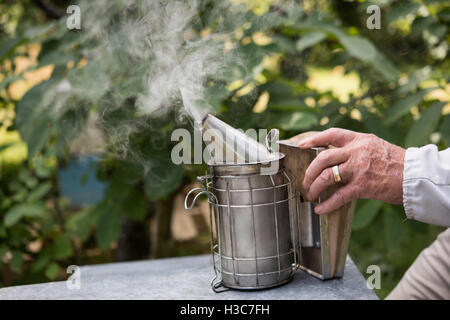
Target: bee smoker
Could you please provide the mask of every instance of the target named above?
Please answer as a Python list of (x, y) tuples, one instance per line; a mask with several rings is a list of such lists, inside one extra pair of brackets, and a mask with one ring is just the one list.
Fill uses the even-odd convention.
[[(316, 215), (313, 211), (314, 203), (304, 201), (301, 195), (306, 193), (301, 186), (307, 166), (322, 149), (301, 150), (291, 141), (278, 141), (281, 153), (273, 152), (270, 146), (279, 132), (273, 128), (266, 137), (266, 149), (261, 151), (262, 145), (255, 145), (256, 141), (248, 141), (248, 137), (242, 137), (231, 127), (209, 114), (203, 121), (203, 129), (212, 127), (218, 129), (212, 143), (212, 155), (231, 146), (224, 138), (229, 136), (230, 130), (240, 147), (233, 149), (232, 158), (243, 160), (235, 162), (223, 162), (213, 157), (208, 163), (208, 174), (198, 178), (202, 186), (189, 191), (185, 199), (185, 209), (190, 210), (201, 195), (206, 193), (209, 203), (211, 227), (210, 231), (212, 260), (215, 274), (211, 284), (213, 291), (220, 292), (229, 288), (250, 290), (268, 288), (284, 284), (291, 280), (299, 268), (322, 280), (343, 276), (351, 229), (354, 207), (354, 203), (345, 206), (327, 215)], [(335, 189), (331, 188), (320, 196), (319, 203), (333, 193)], [(253, 153), (249, 149), (259, 151)], [(189, 202), (192, 194), (194, 198)]]

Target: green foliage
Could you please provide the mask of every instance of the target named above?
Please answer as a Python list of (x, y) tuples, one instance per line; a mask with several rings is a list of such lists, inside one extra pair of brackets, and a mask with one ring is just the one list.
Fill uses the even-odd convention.
[[(50, 162), (41, 157), (37, 161), (20, 163), (17, 171), (3, 172), (6, 181), (13, 181), (9, 183), (1, 183), (0, 188), (0, 258), (4, 258), (7, 252), (10, 252), (9, 263), (10, 270), (18, 274), (27, 273), (37, 276), (45, 276), (49, 279), (54, 279), (59, 270), (59, 266), (54, 261), (66, 259), (73, 256), (73, 248), (72, 239), (60, 221), (63, 209), (61, 200), (56, 197), (55, 183), (53, 179), (54, 167)], [(30, 243), (41, 243), (44, 250), (38, 251), (30, 247)], [(29, 263), (31, 257), (31, 265), (24, 267), (25, 262)], [(37, 171), (35, 165), (40, 169)]]
[(152, 168), (144, 179), (145, 183), (144, 187), (147, 197), (151, 200), (153, 200), (164, 197), (166, 196), (179, 187), (183, 179), (183, 166), (173, 165), (169, 155), (166, 156), (157, 156), (153, 158)]
[(352, 230), (359, 230), (369, 226), (374, 219), (375, 219), (379, 212), (383, 204), (379, 201), (373, 200), (359, 200), (357, 206), (356, 212), (352, 226)]
[(296, 50), (299, 52), (303, 51), (303, 50), (312, 46), (318, 43), (327, 37), (326, 36), (325, 34), (320, 32), (308, 32), (296, 42)]
[(387, 15), (386, 19), (388, 23), (391, 23), (401, 18), (403, 18), (410, 14), (415, 14), (420, 7), (420, 3), (416, 2), (408, 1), (399, 1), (395, 3), (394, 3), (391, 9), (387, 14)]
[(318, 120), (316, 115), (310, 113), (304, 112), (295, 112), (283, 115), (280, 119), (277, 126), (284, 130), (297, 130), (299, 131), (307, 129), (313, 126), (318, 124)]
[(450, 115), (446, 115), (444, 118), (444, 119), (440, 128), (440, 132), (442, 136), (442, 138), (444, 142), (447, 146), (450, 145)]
[(424, 111), (419, 119), (414, 122), (409, 130), (408, 134), (406, 138), (405, 147), (420, 146), (426, 144), (431, 134), (435, 131), (438, 126), (439, 122), (441, 118), (441, 113), (443, 106), (447, 103), (437, 101), (439, 102), (435, 102)]
[(45, 275), (51, 280), (54, 280), (57, 276), (59, 272), (59, 266), (57, 263), (53, 262), (47, 267), (45, 271)]
[[(10, 227), (14, 225), (21, 219), (24, 217), (32, 218), (35, 217), (41, 217), (45, 212), (45, 207), (40, 204), (25, 204), (21, 203), (14, 206), (7, 211), (4, 218), (4, 224), (6, 227)], [(18, 199), (19, 201), (22, 199)]]
[(395, 102), (389, 110), (386, 117), (385, 124), (389, 126), (393, 124), (402, 117), (410, 113), (411, 108), (418, 105), (422, 102), (424, 97), (428, 90), (422, 90), (415, 93), (407, 96)]
[(108, 250), (112, 242), (116, 240), (120, 233), (121, 213), (115, 206), (110, 206), (106, 205), (100, 208), (101, 209), (97, 232), (96, 233), (97, 239), (99, 246), (102, 250)]

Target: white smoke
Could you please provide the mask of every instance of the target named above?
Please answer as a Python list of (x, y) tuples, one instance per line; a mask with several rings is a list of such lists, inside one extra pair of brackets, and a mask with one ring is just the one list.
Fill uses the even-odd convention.
[[(218, 78), (223, 73), (227, 66), (223, 41), (217, 41), (218, 37), (206, 36), (201, 37), (192, 27), (198, 20), (198, 2), (170, 0), (164, 1), (140, 1), (122, 0), (116, 1), (100, 0), (95, 2), (85, 1), (82, 10), (87, 16), (83, 18), (83, 26), (90, 37), (102, 43), (90, 54), (94, 56), (98, 54), (105, 56), (108, 52), (112, 55), (124, 53), (124, 59), (122, 68), (141, 69), (140, 72), (135, 70), (130, 75), (135, 85), (138, 76), (140, 91), (136, 93), (137, 99), (136, 104), (141, 112), (148, 114), (164, 112), (169, 107), (181, 101), (189, 114), (198, 121), (207, 112), (211, 111), (204, 99), (204, 94), (208, 77)], [(110, 12), (115, 12), (120, 9), (121, 14), (117, 19), (121, 21), (119, 26), (112, 30), (108, 24), (111, 20)], [(126, 83), (131, 79), (122, 79)]]

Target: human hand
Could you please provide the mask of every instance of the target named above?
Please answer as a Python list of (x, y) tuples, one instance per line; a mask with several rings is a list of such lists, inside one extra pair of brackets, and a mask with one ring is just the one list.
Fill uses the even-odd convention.
[(332, 128), (301, 140), (298, 145), (303, 149), (315, 147), (332, 146), (319, 153), (306, 170), (302, 186), (308, 191), (306, 197), (310, 201), (315, 201), (327, 187), (336, 184), (331, 167), (338, 165), (339, 173), (342, 180), (342, 186), (327, 200), (315, 206), (315, 212), (319, 214), (328, 213), (357, 198), (375, 199), (394, 204), (401, 204), (403, 197), (402, 185), (405, 149), (390, 143), (372, 134), (366, 134), (338, 128)]

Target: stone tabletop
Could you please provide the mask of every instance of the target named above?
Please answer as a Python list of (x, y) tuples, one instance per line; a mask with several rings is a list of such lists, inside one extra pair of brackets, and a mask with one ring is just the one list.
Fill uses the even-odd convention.
[(209, 286), (214, 274), (211, 264), (211, 256), (207, 255), (131, 262), (81, 266), (81, 289), (68, 289), (65, 281), (1, 288), (0, 293), (0, 300), (13, 299), (190, 299), (194, 300), (201, 299), (280, 299), (284, 300), (293, 299), (378, 299), (373, 290), (367, 288), (365, 280), (351, 259), (347, 257), (344, 278), (340, 279), (321, 281), (299, 270), (292, 281), (285, 285), (267, 290), (251, 291), (243, 291), (231, 290), (221, 293), (214, 293)]

